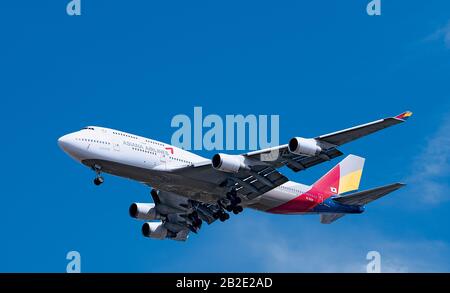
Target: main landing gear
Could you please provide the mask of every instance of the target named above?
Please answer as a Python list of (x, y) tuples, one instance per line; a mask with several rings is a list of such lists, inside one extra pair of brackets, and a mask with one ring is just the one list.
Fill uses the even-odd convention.
[(232, 211), (233, 211), (234, 214), (238, 214), (242, 212), (243, 211), (243, 207), (241, 206), (238, 206), (234, 207)]
[(221, 208), (222, 209), (220, 209), (216, 212), (213, 214), (214, 218), (218, 219), (222, 222), (223, 222), (229, 219), (230, 217), (231, 216), (227, 213)]
[(237, 192), (236, 189), (233, 188), (230, 192), (227, 193), (226, 198), (228, 199), (229, 203), (225, 208), (228, 212), (233, 212), (234, 214), (238, 214), (243, 211), (243, 210), (242, 206), (239, 205), (242, 201), (240, 197), (237, 196)]
[(101, 167), (97, 165), (94, 165), (93, 168), (94, 172), (95, 170), (96, 176), (93, 182), (97, 186), (101, 185), (104, 181), (104, 179), (101, 175)]
[(229, 219), (231, 217), (230, 216), (227, 212), (232, 212), (235, 214), (238, 214), (243, 211), (243, 207), (239, 205), (242, 201), (240, 197), (237, 196), (237, 192), (234, 188), (226, 194), (226, 199), (222, 199), (218, 201), (218, 205), (220, 208), (214, 215), (215, 218), (218, 219), (223, 222)]

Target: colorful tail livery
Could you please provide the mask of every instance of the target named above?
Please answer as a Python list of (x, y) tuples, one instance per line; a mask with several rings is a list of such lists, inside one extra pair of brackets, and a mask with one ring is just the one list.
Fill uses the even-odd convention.
[(331, 196), (344, 194), (351, 191), (357, 190), (359, 187), (365, 160), (364, 158), (353, 155), (349, 155), (315, 183), (314, 183), (311, 191), (321, 193), (324, 199), (328, 198)]
[[(310, 213), (335, 212), (334, 206), (334, 202), (330, 201), (333, 196), (337, 196), (358, 189), (361, 177), (365, 159), (354, 155), (349, 155), (311, 186), (309, 186), (309, 190), (305, 190), (282, 204), (274, 207), (267, 211), (274, 213), (285, 214)], [(298, 183), (292, 182), (293, 185)], [(351, 212), (354, 210), (350, 208)]]

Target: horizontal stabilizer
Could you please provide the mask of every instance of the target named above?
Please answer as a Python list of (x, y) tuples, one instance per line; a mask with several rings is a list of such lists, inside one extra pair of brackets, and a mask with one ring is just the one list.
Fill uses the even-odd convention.
[(342, 213), (328, 213), (326, 214), (321, 214), (320, 217), (320, 222), (323, 224), (329, 224), (344, 216), (346, 214)]
[(333, 200), (339, 203), (347, 205), (355, 205), (362, 206), (367, 204), (388, 194), (406, 185), (402, 183), (395, 183), (392, 184), (376, 188), (355, 193), (340, 197), (333, 198)]

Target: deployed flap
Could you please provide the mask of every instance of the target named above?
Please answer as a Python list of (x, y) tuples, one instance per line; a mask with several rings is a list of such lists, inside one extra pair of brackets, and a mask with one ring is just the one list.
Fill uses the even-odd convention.
[(342, 213), (328, 213), (326, 214), (321, 214), (320, 217), (320, 222), (323, 224), (329, 224), (344, 216), (346, 214)]
[(276, 168), (286, 166), (295, 172), (299, 172), (314, 166), (321, 163), (331, 160), (342, 155), (342, 152), (335, 148), (325, 149), (323, 151), (320, 155), (316, 156), (301, 155), (292, 153), (288, 150), (288, 144), (275, 147), (251, 152), (244, 154), (247, 157), (254, 159), (259, 160)]
[(208, 182), (212, 183), (227, 190), (231, 187), (235, 187), (239, 194), (246, 196), (249, 199), (253, 199), (271, 190), (276, 187), (281, 185), (288, 181), (287, 177), (280, 173), (271, 165), (264, 164), (251, 166), (250, 170), (241, 170), (237, 173), (230, 173), (217, 170), (213, 168), (210, 161), (207, 165), (203, 163), (196, 166), (189, 166), (174, 170), (172, 172), (186, 177)]
[(390, 185), (389, 185), (355, 193), (340, 197), (333, 198), (333, 200), (339, 203), (349, 205), (355, 205), (362, 206), (367, 204), (388, 194), (406, 185), (402, 183), (395, 183)]

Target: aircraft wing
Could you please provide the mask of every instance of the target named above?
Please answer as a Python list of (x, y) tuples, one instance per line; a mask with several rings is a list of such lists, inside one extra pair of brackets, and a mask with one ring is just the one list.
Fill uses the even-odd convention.
[(354, 127), (339, 131), (317, 137), (316, 139), (337, 146), (350, 142), (359, 138), (370, 134), (394, 125), (399, 124), (403, 122), (412, 115), (412, 112), (408, 111), (394, 117), (390, 117)]
[(386, 128), (403, 122), (412, 115), (412, 112), (407, 111), (399, 115), (382, 119), (331, 133), (315, 137), (314, 139), (321, 148), (321, 152), (313, 155), (307, 155), (297, 154), (290, 152), (288, 144), (251, 152), (243, 155), (253, 159), (262, 161), (277, 168), (286, 166), (296, 172), (303, 170), (329, 160), (344, 154), (336, 148), (339, 146), (357, 139)]

